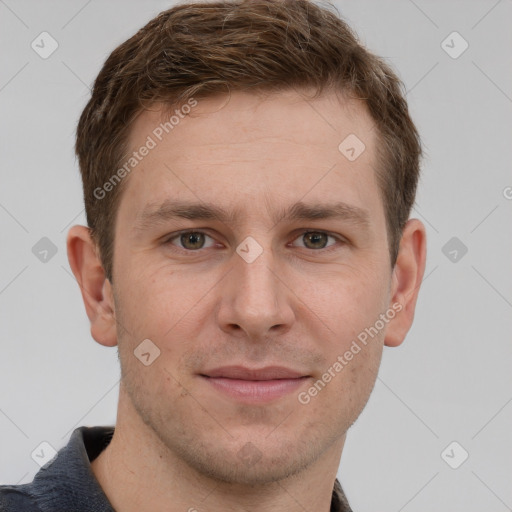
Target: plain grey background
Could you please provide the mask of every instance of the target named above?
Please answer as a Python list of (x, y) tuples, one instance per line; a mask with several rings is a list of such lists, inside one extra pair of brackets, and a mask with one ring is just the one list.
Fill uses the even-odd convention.
[[(339, 11), (371, 50), (387, 59), (405, 83), (411, 113), (419, 129), (426, 152), (414, 216), (424, 221), (428, 236), (428, 260), (414, 325), (401, 348), (385, 348), (379, 377), (367, 407), (349, 432), (338, 474), (354, 511), (512, 511), (512, 383), (511, 374), (512, 280), (511, 263), (512, 173), (512, 0), (446, 1), (420, 0), (336, 1)], [(110, 1), (0, 0), (0, 72), (1, 152), (0, 225), (2, 237), (0, 275), (0, 483), (27, 483), (40, 468), (33, 454), (49, 445), (59, 450), (77, 425), (114, 425), (120, 372), (115, 348), (104, 348), (92, 340), (79, 290), (67, 262), (65, 243), (68, 226), (85, 223), (80, 178), (73, 151), (75, 124), (89, 96), (89, 88), (109, 53), (159, 12), (172, 6), (174, 2)], [(45, 37), (45, 52), (54, 44), (43, 32), (48, 32), (59, 47), (44, 59), (30, 46)]]

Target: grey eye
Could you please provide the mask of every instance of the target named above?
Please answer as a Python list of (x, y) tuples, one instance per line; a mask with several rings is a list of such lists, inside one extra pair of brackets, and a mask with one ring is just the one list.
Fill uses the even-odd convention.
[[(199, 231), (187, 231), (173, 237), (167, 242), (177, 246), (183, 249), (192, 251), (201, 249), (213, 246), (215, 242), (211, 237), (204, 233)], [(208, 238), (210, 241), (208, 245), (206, 245)]]
[[(298, 245), (305, 247), (309, 249), (323, 249), (329, 246), (334, 244), (336, 240), (334, 236), (330, 235), (327, 233), (319, 231), (309, 231), (301, 234), (297, 239), (302, 241), (303, 245)], [(328, 243), (330, 238), (334, 242)]]

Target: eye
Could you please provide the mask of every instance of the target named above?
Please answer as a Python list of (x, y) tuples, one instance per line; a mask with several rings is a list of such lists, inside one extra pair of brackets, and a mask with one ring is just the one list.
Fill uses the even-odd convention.
[[(186, 251), (197, 251), (215, 246), (215, 241), (212, 237), (201, 231), (186, 231), (173, 235), (164, 243), (176, 246)], [(343, 240), (333, 235), (322, 231), (304, 231), (294, 241), (291, 245), (297, 247), (302, 247), (313, 250), (329, 249), (329, 247), (335, 246), (336, 242), (343, 243)], [(297, 242), (302, 242), (302, 244), (297, 244)]]
[[(200, 231), (187, 231), (174, 236), (166, 241), (173, 245), (177, 245), (173, 242), (178, 240), (178, 247), (183, 249), (192, 251), (201, 249), (213, 246), (215, 242), (211, 237), (204, 233)], [(204, 245), (207, 238), (213, 242), (209, 245)]]
[[(336, 243), (337, 238), (332, 235), (321, 231), (308, 231), (302, 233), (296, 240), (303, 241), (304, 245), (302, 246), (314, 250), (323, 249), (331, 246)], [(335, 241), (332, 243), (328, 244), (328, 240), (329, 238)], [(291, 244), (295, 246), (297, 245)]]

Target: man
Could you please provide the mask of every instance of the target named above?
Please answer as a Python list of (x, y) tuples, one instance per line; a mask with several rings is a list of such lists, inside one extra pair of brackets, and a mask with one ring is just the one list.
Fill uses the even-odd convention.
[(349, 511), (350, 507), (336, 477), (347, 432), (364, 408), (375, 383), (384, 345), (391, 347), (401, 344), (412, 323), (416, 301), (425, 266), (425, 228), (417, 219), (409, 219), (419, 173), (420, 141), (395, 74), (384, 62), (361, 47), (347, 25), (329, 10), (308, 1), (243, 1), (181, 4), (159, 15), (111, 54), (102, 69), (78, 125), (76, 150), (82, 175), (88, 226), (73, 226), (68, 233), (68, 258), (81, 290), (93, 337), (100, 345), (117, 346), (122, 373), (116, 427), (79, 427), (67, 446), (37, 474), (32, 484), (2, 487), (0, 510), (105, 511)]

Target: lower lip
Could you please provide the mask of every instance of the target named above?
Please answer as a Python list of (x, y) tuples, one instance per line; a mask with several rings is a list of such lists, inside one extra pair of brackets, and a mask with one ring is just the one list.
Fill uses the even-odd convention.
[(274, 400), (282, 397), (298, 389), (308, 377), (288, 379), (265, 380), (261, 381), (235, 379), (216, 377), (218, 378), (206, 377), (202, 377), (208, 382), (217, 390), (231, 397), (242, 401), (251, 402), (264, 402)]

